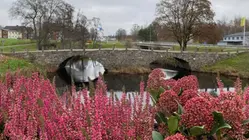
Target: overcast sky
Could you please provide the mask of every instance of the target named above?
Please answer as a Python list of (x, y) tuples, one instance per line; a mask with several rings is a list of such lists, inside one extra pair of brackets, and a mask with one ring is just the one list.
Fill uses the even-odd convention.
[[(150, 23), (155, 17), (155, 12), (156, 4), (160, 0), (65, 0), (75, 6), (77, 9), (81, 9), (90, 20), (93, 17), (99, 17), (101, 20), (105, 35), (110, 35), (114, 34), (118, 28), (122, 28), (126, 29), (129, 34), (131, 28), (133, 24), (145, 25)], [(213, 9), (215, 11), (216, 15), (215, 19), (221, 19), (225, 17), (228, 19), (232, 19), (234, 17), (239, 15), (249, 17), (249, 0), (211, 0)], [(12, 3), (16, 0), (1, 0), (0, 9), (0, 25), (4, 26), (9, 25), (16, 25), (20, 24), (20, 21), (11, 19), (8, 15), (8, 11)]]

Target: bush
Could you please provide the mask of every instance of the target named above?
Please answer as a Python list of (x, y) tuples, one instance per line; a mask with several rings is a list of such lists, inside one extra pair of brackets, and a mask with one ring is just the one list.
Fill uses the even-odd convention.
[[(17, 74), (15, 77), (11, 77), (11, 74), (7, 74), (5, 83), (0, 82), (0, 121), (2, 125), (2, 130), (1, 135), (3, 139), (58, 139), (63, 140), (74, 139), (97, 140), (102, 139), (106, 140), (113, 139), (151, 139), (151, 133), (153, 129), (154, 117), (153, 109), (149, 104), (149, 94), (143, 92), (144, 84), (141, 82), (141, 94), (134, 97), (134, 102), (127, 98), (125, 92), (120, 100), (115, 99), (114, 96), (109, 97), (108, 98), (105, 85), (100, 78), (97, 84), (95, 91), (89, 95), (86, 89), (80, 92), (72, 91), (72, 94), (66, 93), (61, 97), (57, 96), (54, 86), (49, 81), (39, 77), (35, 72), (31, 78), (26, 78)], [(143, 102), (144, 96), (146, 96), (146, 101)]]
[(208, 93), (202, 93), (198, 91), (198, 82), (196, 77), (192, 76), (184, 77), (176, 81), (164, 79), (166, 75), (159, 69), (154, 69), (149, 77), (148, 86), (149, 90), (152, 96), (157, 113), (156, 119), (159, 124), (159, 128), (161, 135), (157, 134), (157, 137), (168, 139), (176, 138), (179, 135), (184, 135), (180, 139), (185, 139), (184, 137), (191, 139), (198, 139), (202, 137), (221, 139), (236, 139), (240, 140), (248, 138), (249, 130), (249, 101), (249, 87), (243, 93), (241, 85), (241, 82), (238, 78), (234, 85), (236, 92), (227, 92), (223, 90), (223, 84), (217, 77), (217, 82), (220, 89), (220, 94), (213, 95)]

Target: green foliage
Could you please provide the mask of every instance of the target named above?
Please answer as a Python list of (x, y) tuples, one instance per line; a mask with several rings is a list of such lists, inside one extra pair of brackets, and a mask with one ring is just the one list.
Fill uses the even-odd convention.
[(10, 46), (15, 45), (26, 44), (35, 43), (35, 41), (34, 40), (26, 39), (0, 39), (0, 46), (2, 46), (2, 41), (4, 41), (4, 46)]
[(224, 121), (224, 119), (222, 113), (218, 112), (213, 112), (213, 116), (215, 121), (214, 125), (210, 133), (210, 135), (212, 135), (216, 133), (219, 133), (221, 129), (231, 129), (232, 127)]
[(173, 116), (169, 117), (169, 119), (167, 121), (169, 131), (171, 135), (175, 134), (175, 133), (178, 129), (178, 125), (179, 121), (177, 116)]
[(248, 73), (249, 65), (249, 53), (242, 53), (237, 56), (224, 60), (220, 61), (215, 64), (211, 66), (206, 66), (200, 69), (205, 72), (211, 72), (215, 73), (219, 72), (220, 74), (224, 74), (238, 76), (245, 78), (249, 78), (249, 71)]
[(152, 134), (152, 139), (155, 140), (164, 140), (163, 136), (159, 133), (157, 131), (153, 131)]
[(145, 28), (140, 29), (138, 33), (138, 36), (140, 40), (145, 41), (157, 41), (157, 37), (155, 27), (152, 25), (149, 26)]
[(204, 126), (195, 126), (191, 128), (190, 131), (191, 136), (199, 136), (205, 133), (205, 131)]
[(176, 101), (178, 105), (178, 109), (177, 113), (180, 115), (182, 115), (184, 111), (183, 106), (177, 101)]
[(165, 89), (161, 87), (157, 90), (150, 90), (149, 93), (151, 94), (153, 103), (156, 104), (158, 101), (160, 97), (160, 96), (165, 90)]

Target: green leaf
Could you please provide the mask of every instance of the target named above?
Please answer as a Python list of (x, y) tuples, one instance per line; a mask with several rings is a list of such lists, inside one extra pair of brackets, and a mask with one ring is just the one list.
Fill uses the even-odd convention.
[(154, 102), (156, 102), (157, 103), (159, 99), (161, 94), (166, 91), (165, 90), (165, 89), (161, 87), (157, 90), (151, 90), (149, 91), (151, 95), (154, 100)]
[(191, 128), (190, 131), (191, 136), (198, 136), (204, 134), (205, 132), (204, 126), (195, 126)]
[(210, 135), (212, 135), (216, 133), (222, 129), (231, 129), (232, 127), (224, 121), (223, 114), (219, 112), (213, 112), (213, 115), (215, 123), (210, 133)]
[(163, 136), (158, 132), (156, 131), (152, 131), (152, 139), (155, 140), (164, 140)]
[(179, 96), (181, 96), (183, 92), (183, 89), (181, 87), (179, 92), (178, 95)]
[(177, 113), (181, 115), (183, 114), (184, 110), (182, 105), (176, 100), (176, 101), (178, 105), (178, 109)]
[(158, 119), (156, 119), (159, 124), (163, 122), (163, 123), (167, 124), (167, 120), (164, 114), (160, 112), (159, 111), (156, 115), (156, 118)]
[(167, 122), (169, 131), (170, 131), (170, 134), (174, 134), (178, 129), (178, 123), (179, 121), (177, 116), (173, 116), (169, 117), (169, 118)]
[(241, 123), (244, 125), (245, 125), (249, 123), (249, 119), (247, 120), (245, 120)]

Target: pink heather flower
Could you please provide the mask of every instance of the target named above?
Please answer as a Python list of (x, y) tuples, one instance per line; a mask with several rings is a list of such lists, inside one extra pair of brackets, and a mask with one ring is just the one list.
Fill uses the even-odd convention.
[(242, 84), (240, 78), (237, 78), (236, 82), (234, 84), (235, 90), (237, 94), (241, 95), (243, 93), (242, 90)]
[[(123, 95), (121, 101), (115, 101), (110, 97), (107, 96), (106, 85), (100, 80), (95, 91), (95, 96), (93, 97), (88, 96), (88, 92), (86, 89), (82, 91), (76, 92), (72, 89), (72, 94), (63, 97), (61, 102), (54, 87), (49, 80), (45, 80), (36, 73), (30, 78), (26, 78), (21, 76), (16, 76), (13, 85), (0, 83), (0, 121), (4, 121), (5, 125), (3, 136), (10, 139), (61, 139), (59, 140), (76, 139), (100, 139), (106, 140), (111, 139), (134, 139), (138, 138), (145, 139), (151, 139), (151, 133), (153, 129), (155, 113), (153, 108), (149, 104), (149, 95), (148, 93), (142, 94), (146, 97), (145, 101), (140, 95), (135, 95), (136, 102), (134, 106), (131, 105), (131, 100), (128, 100), (125, 93)], [(144, 85), (145, 84), (141, 83), (141, 92), (143, 93)], [(9, 86), (13, 89), (8, 90)]]
[(187, 140), (187, 138), (181, 134), (179, 133), (176, 134), (172, 136), (170, 136), (164, 139), (165, 140)]
[(173, 90), (178, 94), (182, 88), (183, 92), (185, 90), (191, 89), (192, 90), (197, 90), (199, 89), (198, 78), (197, 80), (196, 76), (190, 75), (191, 76), (186, 76), (178, 80), (177, 81), (177, 82), (173, 88)]
[(224, 86), (224, 85), (221, 81), (219, 77), (216, 78), (218, 86), (218, 87), (221, 93), (223, 92)]
[(202, 97), (196, 97), (187, 101), (184, 107), (184, 112), (181, 117), (182, 117), (180, 123), (188, 128), (191, 128), (195, 126), (204, 126), (207, 132), (209, 132), (211, 129), (214, 122), (212, 113), (213, 111), (211, 103), (206, 99)]
[(158, 106), (160, 112), (165, 113), (165, 115), (169, 115), (176, 111), (177, 111), (178, 107), (177, 102), (175, 101), (179, 101), (179, 98), (177, 94), (172, 90), (166, 90), (165, 92), (161, 94), (159, 99)]
[(247, 105), (249, 102), (249, 87), (248, 87), (244, 90), (244, 94), (242, 95), (244, 95), (244, 99)]
[(234, 101), (236, 103), (236, 107), (241, 109), (244, 108), (245, 104), (245, 100), (243, 100), (241, 95), (239, 95), (234, 92), (224, 92), (220, 93), (220, 94), (218, 98), (220, 103), (223, 103), (221, 102), (227, 100)]
[(184, 90), (181, 96), (180, 97), (180, 102), (183, 107), (187, 101), (195, 97), (198, 97), (198, 93), (197, 90), (187, 89), (189, 90)]
[(158, 69), (155, 69), (150, 73), (149, 78), (147, 82), (147, 87), (150, 89), (158, 89), (161, 85), (161, 80), (166, 77), (165, 71), (164, 73), (161, 69), (157, 68)]

